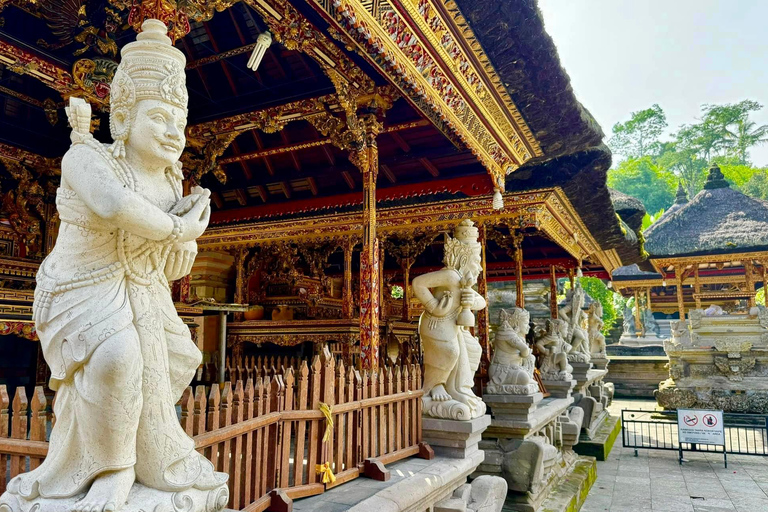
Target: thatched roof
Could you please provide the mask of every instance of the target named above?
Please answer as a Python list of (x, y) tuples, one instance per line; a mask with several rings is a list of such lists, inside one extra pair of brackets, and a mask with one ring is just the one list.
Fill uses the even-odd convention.
[(625, 266), (616, 269), (612, 274), (612, 279), (617, 280), (627, 280), (649, 278), (659, 278), (663, 277), (659, 273), (641, 270), (636, 263), (631, 265)]
[(609, 188), (610, 197), (614, 208), (616, 212), (627, 225), (634, 231), (640, 230), (642, 226), (642, 220), (646, 212), (645, 208), (642, 202), (638, 199), (623, 193), (617, 190)]
[(497, 73), (540, 145), (545, 156), (530, 161), (508, 177), (506, 187), (509, 192), (557, 186), (562, 188), (596, 240), (604, 250), (615, 249), (623, 263), (628, 264), (642, 261), (639, 242), (627, 242), (614, 212), (606, 182), (606, 173), (611, 164), (611, 152), (602, 142), (604, 133), (589, 112), (576, 99), (567, 74), (560, 64), (555, 44), (544, 28), (544, 22), (535, 0), (484, 2), (473, 0), (455, 0), (495, 68)]
[(645, 233), (645, 248), (653, 257), (732, 253), (768, 250), (768, 202), (747, 196), (731, 188), (723, 176), (719, 168), (715, 165), (710, 169), (704, 189), (695, 196), (692, 200), (650, 226)]
[(688, 204), (689, 200), (686, 192), (683, 187), (681, 182), (678, 182), (678, 188), (676, 194), (676, 198), (673, 204), (669, 208), (665, 210), (661, 217), (657, 221), (657, 222), (665, 218), (680, 209), (684, 206)]

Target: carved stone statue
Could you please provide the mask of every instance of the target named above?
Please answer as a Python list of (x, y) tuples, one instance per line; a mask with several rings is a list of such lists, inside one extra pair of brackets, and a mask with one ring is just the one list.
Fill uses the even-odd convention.
[(562, 333), (567, 331), (567, 323), (560, 319), (551, 319), (546, 321), (546, 330), (536, 341), (536, 347), (541, 355), (540, 371), (542, 380), (553, 381), (569, 381), (573, 378), (571, 373), (573, 369), (568, 362), (568, 354), (571, 349), (570, 345), (563, 340)]
[(32, 313), (46, 361), (51, 369), (50, 387), (56, 391), (55, 420), (47, 456), (39, 467), (12, 480), (0, 501), (1, 512), (87, 512), (181, 510), (206, 512), (222, 510), (228, 500), (227, 475), (215, 472), (213, 465), (195, 450), (194, 442), (181, 427), (174, 407), (201, 362), (201, 354), (175, 310), (168, 283), (189, 274), (197, 252), (195, 240), (208, 225), (210, 191), (197, 187), (183, 198), (179, 159), (185, 146), (187, 103), (183, 53), (172, 46), (163, 22), (148, 19), (136, 41), (125, 46), (111, 89), (110, 129), (115, 142), (110, 146), (97, 142), (90, 133), (91, 108), (81, 100), (71, 99), (68, 113), (72, 129), (72, 146), (62, 160), (61, 184), (56, 197), (61, 226), (55, 246), (39, 268)]
[(558, 317), (566, 322), (567, 326), (567, 330), (563, 336), (564, 340), (572, 347), (568, 357), (569, 361), (587, 363), (590, 361), (590, 347), (588, 334), (585, 326), (587, 319), (587, 314), (582, 310), (585, 298), (585, 293), (578, 279), (576, 278), (574, 288), (567, 293), (565, 306), (559, 310)]
[(446, 235), (444, 262), (445, 268), (415, 278), (412, 283), (413, 295), (425, 305), (419, 321), (419, 332), (424, 353), (423, 396), (424, 415), (447, 419), (466, 420), (482, 416), (485, 412), (485, 403), (472, 392), (474, 375), (479, 365), (482, 348), (462, 318), (472, 311), (480, 310), (486, 307), (485, 299), (472, 289), (482, 269), (481, 244), (477, 242), (478, 231), (470, 220), (464, 220), (456, 227), (454, 237)]
[(631, 336), (635, 335), (635, 321), (632, 308), (625, 305), (623, 309), (623, 336)]
[(488, 370), (490, 381), (486, 388), (485, 392), (491, 394), (531, 394), (539, 391), (538, 384), (534, 381), (535, 359), (525, 339), (530, 329), (528, 311), (521, 308), (514, 308), (511, 314), (502, 308), (499, 315), (499, 326), (495, 333), (494, 344), (494, 354)]
[(652, 312), (649, 308), (645, 308), (642, 312), (642, 319), (643, 329), (645, 333), (652, 333), (658, 338), (661, 334), (660, 327), (658, 323), (654, 317)]
[(605, 358), (606, 354), (606, 349), (605, 336), (601, 333), (604, 323), (602, 319), (603, 311), (602, 305), (599, 301), (595, 301), (590, 305), (588, 313), (588, 334), (590, 342), (590, 350), (592, 358)]

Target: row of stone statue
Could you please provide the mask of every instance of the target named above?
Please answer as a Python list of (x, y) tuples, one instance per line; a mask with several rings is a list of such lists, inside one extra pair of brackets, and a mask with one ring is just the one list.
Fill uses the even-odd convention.
[(573, 290), (568, 294), (565, 306), (559, 310), (558, 318), (546, 320), (545, 329), (535, 329), (526, 310), (521, 308), (514, 308), (511, 313), (502, 309), (499, 316), (499, 325), (494, 336), (494, 351), (489, 371), (490, 381), (485, 391), (494, 394), (530, 394), (540, 391), (535, 376), (536, 368), (542, 381), (569, 381), (573, 379), (571, 362), (588, 363), (594, 358), (605, 358), (605, 338), (600, 332), (603, 325), (600, 302), (593, 302), (587, 312), (583, 311), (584, 291), (577, 281)]

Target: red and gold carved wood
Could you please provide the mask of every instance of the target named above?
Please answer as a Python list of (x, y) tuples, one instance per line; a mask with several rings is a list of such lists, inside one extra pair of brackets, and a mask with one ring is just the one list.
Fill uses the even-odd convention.
[(352, 296), (352, 259), (354, 247), (354, 241), (346, 240), (343, 247), (344, 255), (344, 271), (343, 282), (342, 305), (342, 318), (348, 319), (353, 317), (354, 302)]
[(491, 351), (489, 337), (489, 311), (487, 306), (488, 298), (486, 271), (486, 252), (487, 236), (485, 223), (478, 226), (479, 236), (478, 240), (482, 246), (481, 256), (482, 258), (482, 270), (479, 275), (477, 284), (478, 292), (486, 301), (486, 307), (476, 313), (476, 324), (474, 333), (477, 337), (482, 349), (479, 371), (476, 376), (476, 383), (478, 391), (482, 391), (482, 387), (487, 381), (487, 371), (490, 364), (491, 356)]

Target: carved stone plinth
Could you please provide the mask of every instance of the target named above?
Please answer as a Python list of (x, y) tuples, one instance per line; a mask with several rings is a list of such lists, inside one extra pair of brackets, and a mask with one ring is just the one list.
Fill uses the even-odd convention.
[(593, 365), (593, 368), (601, 370), (607, 370), (610, 359), (609, 359), (603, 355), (600, 357), (591, 357), (591, 361)]
[(553, 398), (569, 398), (577, 383), (577, 380), (545, 380), (541, 382)]
[[(485, 459), (474, 475), (498, 475), (506, 480), (509, 489), (504, 510), (532, 512), (543, 510), (567, 510), (568, 504), (573, 503), (573, 497), (579, 505), (595, 478), (584, 479), (574, 486), (573, 479), (585, 469), (590, 461), (578, 457), (573, 450), (573, 445), (579, 442), (579, 434), (584, 413), (581, 409), (572, 407), (573, 397), (559, 399), (550, 397), (539, 401), (535, 411), (525, 419), (500, 419), (494, 416), (491, 426), (485, 431), (480, 447), (485, 453)], [(564, 503), (563, 507), (544, 505), (556, 496), (570, 492), (574, 493)]]
[(573, 368), (572, 374), (574, 379), (577, 381), (576, 388), (576, 392), (580, 392), (588, 380), (587, 374), (592, 368), (592, 362), (583, 362), (569, 361), (569, 362)]
[(727, 412), (768, 414), (768, 325), (768, 311), (761, 307), (753, 308), (752, 315), (725, 315), (708, 317), (700, 310), (690, 311), (688, 322), (675, 322), (672, 326), (672, 338), (664, 342), (664, 349), (669, 358), (669, 378), (661, 384), (655, 394), (657, 402), (666, 409), (688, 408), (721, 409)]
[(481, 439), (483, 431), (491, 424), (491, 415), (486, 415), (466, 421), (449, 420), (423, 417), (422, 424), (423, 441), (431, 446), (437, 456), (452, 458), (465, 458), (478, 451), (478, 445)]
[(483, 394), (483, 401), (491, 408), (492, 419), (507, 420), (528, 420), (533, 412), (537, 409), (537, 405), (543, 398), (543, 394), (539, 392), (525, 395), (495, 394)]
[[(229, 492), (226, 484), (210, 491), (203, 491), (193, 488), (179, 492), (167, 492), (154, 489), (135, 483), (129, 492), (126, 504), (121, 508), (119, 512), (174, 512), (182, 510), (186, 512), (218, 512), (223, 510), (229, 499)], [(78, 495), (65, 499), (52, 499), (40, 498), (30, 501), (24, 501), (9, 493), (4, 495), (0, 504), (0, 512), (70, 512), (75, 509), (75, 504), (83, 498), (85, 494)]]

